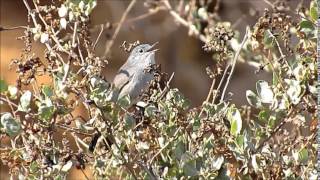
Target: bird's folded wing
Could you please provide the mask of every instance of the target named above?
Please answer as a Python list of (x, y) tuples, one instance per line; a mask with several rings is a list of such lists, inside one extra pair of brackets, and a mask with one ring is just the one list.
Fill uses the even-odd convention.
[(121, 69), (120, 70), (116, 75), (113, 81), (114, 87), (115, 85), (115, 88), (119, 90), (120, 93), (121, 91), (125, 85), (127, 85), (130, 81), (133, 76), (133, 73), (131, 76), (128, 71)]

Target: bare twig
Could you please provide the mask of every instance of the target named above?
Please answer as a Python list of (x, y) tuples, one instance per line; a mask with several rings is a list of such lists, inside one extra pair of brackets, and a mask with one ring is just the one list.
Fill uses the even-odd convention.
[(109, 40), (106, 44), (104, 55), (105, 56), (107, 56), (108, 55), (115, 40), (124, 22), (124, 21), (129, 13), (130, 11), (133, 7), (137, 0), (132, 0), (123, 14), (120, 20), (119, 24), (116, 29), (110, 41)]
[(263, 0), (264, 2), (273, 8), (274, 8), (273, 2), (272, 4), (269, 0)]
[(15, 30), (20, 29), (27, 29), (27, 26), (22, 26), (8, 27), (4, 27), (0, 26), (0, 32), (3, 31)]
[[(214, 87), (216, 79), (217, 78), (213, 78), (210, 89), (207, 96), (206, 101), (205, 99), (204, 103), (210, 102), (209, 101), (211, 97), (212, 96), (213, 96)], [(199, 116), (201, 116), (204, 110), (204, 108), (202, 108), (200, 112)]]
[[(166, 9), (162, 7), (156, 7), (158, 8), (149, 11), (149, 12), (136, 17), (132, 18), (129, 19), (124, 21), (124, 23), (133, 23), (137, 21), (139, 21), (143, 19), (147, 18), (153, 15), (158, 13), (159, 11), (164, 10)], [(116, 22), (118, 23), (115, 23), (111, 26), (117, 27), (115, 26), (119, 26), (120, 22)]]
[[(12, 103), (8, 103), (9, 106), (14, 116), (15, 118), (16, 116), (16, 114), (13, 107)], [(6, 96), (7, 102), (11, 102), (8, 97), (9, 96)]]
[(214, 95), (213, 100), (212, 98), (212, 103), (214, 103), (217, 97), (220, 92), (220, 88), (221, 88), (224, 81), (227, 76), (229, 69), (231, 66), (232, 65), (228, 64), (224, 71), (223, 75), (220, 81), (215, 94)]
[(291, 120), (290, 116), (291, 116), (294, 111), (293, 109), (294, 109), (293, 107), (291, 110), (290, 108), (290, 112), (289, 110), (287, 117), (289, 118), (284, 119), (271, 133), (268, 137), (263, 140), (255, 150), (255, 152), (259, 151), (264, 145), (267, 142), (282, 128), (285, 124)]
[[(125, 157), (123, 153), (123, 151), (121, 151), (121, 149), (117, 143), (114, 136), (110, 133), (110, 135), (112, 139), (113, 140), (115, 145), (119, 151), (120, 153), (120, 155), (122, 159), (124, 162), (125, 167), (127, 168), (133, 177), (133, 178), (137, 180), (138, 179), (131, 167), (130, 168), (129, 163)], [(107, 144), (108, 144), (106, 139), (103, 135), (103, 138), (106, 143)], [(109, 131), (112, 132), (110, 128), (109, 127)]]
[(80, 129), (75, 129), (77, 128), (70, 127), (60, 124), (55, 124), (55, 126), (57, 126), (59, 128), (64, 129), (68, 131), (83, 135), (90, 136), (91, 136), (94, 134), (82, 132), (81, 133)]
[(104, 30), (103, 25), (99, 26), (101, 27), (100, 30), (99, 34), (98, 35), (96, 40), (93, 45), (93, 50), (94, 50), (102, 34)]
[(18, 108), (18, 105), (14, 103), (7, 98), (0, 97), (0, 101), (1, 100), (8, 103), (9, 104), (15, 107), (16, 108)]
[(78, 22), (75, 22), (74, 25), (74, 30), (73, 28), (74, 33), (73, 31), (72, 42), (72, 48), (75, 48), (76, 46), (76, 42), (75, 44), (77, 31)]
[(64, 72), (65, 70), (64, 75), (62, 81), (63, 84), (65, 84), (70, 71), (71, 60), (69, 59), (67, 64), (63, 65), (66, 67), (63, 67)]
[(152, 164), (153, 160), (167, 147), (170, 143), (174, 141), (177, 135), (181, 129), (181, 125), (175, 132), (171, 138), (158, 152), (149, 160), (149, 164)]
[(247, 40), (249, 35), (250, 29), (248, 26), (246, 29), (246, 34), (245, 34), (243, 39), (238, 50), (237, 51), (231, 63), (231, 69), (225, 85), (221, 96), (220, 101), (221, 103), (224, 99), (225, 93), (229, 84), (234, 71), (236, 62), (238, 58), (243, 47)]
[(206, 99), (205, 102), (209, 102), (209, 101), (211, 97), (211, 95), (213, 95), (214, 86), (215, 84), (216, 78), (213, 78), (210, 89), (209, 91)]
[(85, 176), (86, 180), (90, 180), (90, 179), (83, 170), (84, 169), (80, 168), (81, 171), (84, 176)]
[(169, 11), (170, 15), (175, 18), (175, 20), (181, 24), (186, 27), (190, 30), (191, 30), (193, 34), (203, 42), (206, 42), (206, 39), (204, 35), (203, 35), (188, 22), (183, 18), (176, 12), (173, 10), (168, 0), (164, 0), (166, 1), (163, 1), (165, 5)]
[(283, 59), (285, 60), (284, 61), (290, 70), (292, 71), (292, 69), (290, 65), (289, 64), (286, 59), (284, 59), (286, 57), (283, 52), (280, 46), (279, 42), (272, 32), (269, 30), (267, 30), (272, 37), (275, 42), (277, 47), (280, 54), (280, 55), (279, 59)]
[(161, 93), (158, 99), (156, 100), (161, 100), (163, 98), (170, 88), (170, 86), (169, 86), (173, 78), (175, 73), (173, 72), (170, 77), (167, 83), (166, 82), (166, 87), (164, 89)]
[[(153, 9), (146, 13), (133, 18), (127, 19), (123, 22), (123, 24), (127, 24), (132, 23), (145, 19), (158, 13), (159, 11), (166, 10), (166, 8), (162, 7), (158, 7), (155, 9)], [(102, 25), (103, 29), (105, 29), (109, 27), (110, 25), (110, 23), (105, 23), (107, 24), (99, 24), (94, 26), (90, 31), (92, 32), (97, 30), (101, 28)], [(111, 25), (111, 27), (118, 27), (120, 24), (120, 22), (116, 22)]]
[[(82, 52), (80, 48), (80, 46), (78, 46), (78, 52), (80, 57), (81, 63), (81, 65), (84, 65), (85, 63), (84, 58)], [(77, 39), (78, 44), (80, 44), (80, 40), (78, 36)]]

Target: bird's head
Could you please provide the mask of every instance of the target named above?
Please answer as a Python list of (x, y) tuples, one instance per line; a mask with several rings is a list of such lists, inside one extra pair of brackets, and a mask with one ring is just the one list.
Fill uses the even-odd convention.
[(157, 43), (157, 42), (152, 45), (146, 44), (142, 44), (135, 47), (131, 52), (128, 60), (132, 61), (132, 63), (136, 63), (151, 64), (155, 64), (155, 52), (159, 49), (154, 49), (154, 47)]

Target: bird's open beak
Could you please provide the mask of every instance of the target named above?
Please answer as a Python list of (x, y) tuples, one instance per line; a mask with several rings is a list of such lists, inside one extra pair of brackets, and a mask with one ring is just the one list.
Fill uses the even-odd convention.
[(157, 42), (156, 42), (152, 45), (151, 46), (148, 50), (148, 52), (155, 52), (159, 50), (160, 49), (152, 49), (159, 43)]

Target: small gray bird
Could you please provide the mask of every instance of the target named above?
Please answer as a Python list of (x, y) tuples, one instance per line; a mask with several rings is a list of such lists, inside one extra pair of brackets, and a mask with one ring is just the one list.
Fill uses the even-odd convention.
[(128, 94), (130, 96), (131, 104), (135, 103), (139, 100), (138, 97), (142, 92), (148, 85), (150, 81), (154, 78), (153, 74), (145, 71), (149, 66), (155, 64), (155, 52), (159, 49), (152, 49), (157, 43), (152, 44), (154, 45), (144, 44), (139, 45), (132, 50), (129, 57), (119, 70), (114, 79), (113, 82), (115, 89), (116, 94), (115, 99), (119, 100), (120, 99)]

